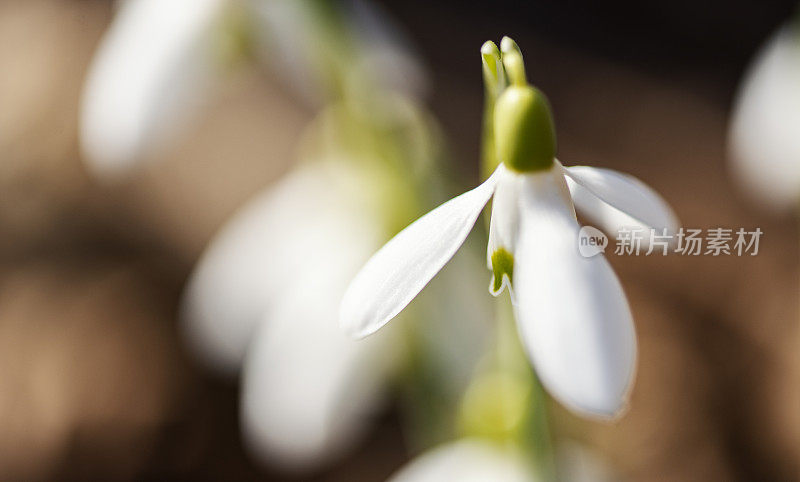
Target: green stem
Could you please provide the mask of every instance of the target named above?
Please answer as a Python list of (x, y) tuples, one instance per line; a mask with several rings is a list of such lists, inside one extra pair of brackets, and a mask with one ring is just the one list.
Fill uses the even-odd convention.
[(530, 445), (541, 480), (550, 481), (557, 480), (557, 475), (553, 442), (549, 419), (546, 394), (536, 374), (532, 370), (531, 375), (532, 394), (531, 399), (532, 408), (530, 419)]

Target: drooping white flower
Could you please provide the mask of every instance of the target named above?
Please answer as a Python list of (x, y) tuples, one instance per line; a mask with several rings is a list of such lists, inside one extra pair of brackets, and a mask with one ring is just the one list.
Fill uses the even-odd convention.
[(497, 296), (506, 285), (510, 288), (521, 338), (535, 369), (548, 391), (568, 407), (582, 414), (611, 418), (625, 406), (635, 369), (636, 340), (629, 306), (619, 281), (603, 255), (583, 259), (578, 252), (578, 225), (572, 200), (594, 207), (601, 202), (649, 227), (674, 231), (679, 224), (668, 205), (652, 190), (639, 181), (615, 171), (584, 166), (564, 167), (555, 158), (555, 137), (549, 106), (543, 94), (529, 85), (515, 84), (505, 90), (495, 105), (494, 117), (496, 149), (501, 164), (483, 184), (449, 201), (417, 220), (385, 245), (365, 265), (349, 286), (341, 305), (340, 322), (348, 333), (361, 338), (376, 331), (400, 312), (420, 292), (461, 246), (489, 199), (493, 197), (487, 264), (494, 274), (490, 291)]
[(396, 361), (397, 342), (392, 333), (364, 346), (338, 331), (335, 313), (348, 280), (384, 237), (380, 222), (354, 198), (347, 167), (328, 168), (325, 163), (315, 163), (298, 169), (248, 204), (218, 235), (195, 268), (184, 297), (182, 317), (184, 331), (195, 353), (213, 367), (232, 374), (242, 370), (241, 421), (246, 445), (259, 460), (295, 472), (311, 472), (352, 446), (369, 421)]
[[(321, 32), (329, 32), (315, 2), (299, 0), (125, 0), (120, 2), (111, 25), (103, 37), (88, 70), (81, 103), (80, 137), (83, 160), (93, 174), (105, 180), (113, 180), (125, 175), (141, 161), (155, 154), (188, 126), (210, 94), (210, 87), (221, 78), (223, 71), (221, 48), (224, 39), (235, 35), (231, 28), (252, 29), (253, 47), (258, 59), (266, 61), (307, 99), (324, 100), (323, 78), (343, 74), (329, 69), (330, 62), (346, 65), (348, 75), (355, 79), (366, 78), (369, 73), (381, 87), (419, 96), (426, 86), (425, 74), (416, 57), (390, 19), (364, 0), (344, 3), (331, 8), (348, 8), (348, 14), (340, 15), (353, 23), (344, 25), (340, 36), (352, 33), (354, 48), (331, 51)], [(243, 25), (228, 25), (234, 8), (242, 9)]]
[(82, 98), (80, 136), (84, 159), (91, 171), (103, 178), (115, 178), (124, 173), (183, 126), (202, 97), (214, 74), (213, 29), (226, 0), (127, 0), (120, 3), (111, 27), (106, 33), (89, 68)]
[[(184, 299), (183, 320), (189, 323), (187, 332), (191, 345), (219, 372), (236, 373), (241, 365), (246, 350), (267, 308), (276, 306), (307, 271), (314, 272), (321, 266), (333, 267), (328, 258), (342, 248), (368, 252), (381, 242), (381, 227), (373, 217), (364, 214), (360, 220), (350, 213), (352, 209), (349, 199), (341, 197), (342, 189), (339, 183), (346, 183), (346, 171), (328, 169), (323, 165), (300, 168), (263, 191), (232, 217), (210, 244), (197, 264), (189, 281)], [(326, 233), (340, 233), (346, 225), (354, 242), (325, 245)]]
[(520, 453), (512, 449), (508, 449), (493, 443), (479, 439), (466, 439), (440, 446), (422, 454), (403, 467), (389, 479), (389, 482), (438, 482), (447, 480), (466, 482), (534, 482), (536, 478)]
[(732, 171), (739, 184), (755, 199), (768, 207), (780, 210), (797, 209), (800, 198), (800, 87), (800, 28), (797, 23), (781, 28), (763, 47), (748, 70), (735, 101), (729, 135)]

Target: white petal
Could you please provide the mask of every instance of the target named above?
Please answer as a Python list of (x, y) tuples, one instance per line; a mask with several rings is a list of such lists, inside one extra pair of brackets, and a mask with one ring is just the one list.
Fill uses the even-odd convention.
[(518, 453), (478, 439), (467, 439), (440, 446), (425, 453), (410, 462), (388, 480), (391, 482), (435, 482), (448, 481), (471, 482), (532, 482), (536, 479), (522, 457)]
[(520, 234), (515, 255), (514, 287), (517, 299), (516, 314), (521, 337), (540, 379), (551, 394), (569, 408), (582, 414), (609, 418), (624, 408), (633, 376), (636, 356), (636, 343), (632, 317), (622, 287), (607, 261), (602, 255), (584, 259), (578, 252), (578, 225), (571, 205), (564, 201), (564, 180), (556, 171), (526, 176), (520, 200)]
[(773, 209), (797, 209), (800, 190), (800, 114), (800, 45), (798, 28), (787, 26), (778, 31), (760, 51), (745, 77), (734, 106), (730, 131), (730, 145), (732, 157), (732, 170), (737, 180), (756, 200)]
[[(521, 176), (516, 175), (501, 165), (498, 169), (498, 180), (493, 199), (488, 242), (487, 247), (487, 265), (489, 270), (493, 270), (492, 256), (498, 249), (503, 249), (513, 255), (517, 237), (518, 204), (519, 190), (522, 180)], [(508, 287), (513, 300), (513, 293), (511, 289), (509, 277), (504, 273), (500, 282), (499, 289), (495, 289), (495, 277), (493, 272), (489, 285), (489, 292), (494, 296), (498, 296)]]
[(492, 209), (487, 252), (487, 267), (492, 270), (491, 256), (497, 249), (504, 248), (512, 254), (514, 250), (517, 236), (518, 205), (519, 191), (523, 177), (516, 175), (501, 165), (498, 169), (498, 179), (495, 194), (492, 200)]
[(226, 0), (129, 0), (122, 3), (90, 66), (83, 94), (81, 116), (81, 145), (87, 166), (97, 175), (112, 178), (123, 174), (139, 160), (184, 124), (212, 76), (212, 48), (214, 22)]
[[(249, 203), (227, 223), (203, 255), (190, 279), (183, 301), (182, 322), (191, 346), (201, 358), (220, 371), (234, 373), (238, 370), (247, 347), (257, 326), (268, 308), (274, 308), (301, 274), (307, 272), (323, 272), (331, 266), (329, 260), (337, 250), (356, 249), (365, 259), (379, 243), (381, 229), (360, 209), (347, 202), (334, 186), (335, 173), (318, 167), (309, 167), (292, 173)], [(346, 246), (338, 246), (332, 236), (344, 230), (348, 233)], [(331, 310), (331, 323), (336, 324), (336, 305)]]
[(340, 321), (345, 331), (355, 336), (362, 337), (375, 332), (400, 312), (415, 297), (452, 257), (463, 243), (484, 207), (494, 192), (499, 170), (481, 185), (443, 204), (411, 224), (392, 239), (370, 259), (350, 284), (342, 302), (340, 313)]
[(567, 182), (576, 207), (580, 212), (599, 224), (610, 235), (616, 235), (620, 227), (641, 226), (648, 229), (654, 227), (659, 235), (665, 227), (671, 234), (679, 229), (679, 221), (669, 205), (658, 193), (636, 178), (613, 170), (586, 166), (563, 167), (567, 178)]
[(364, 253), (329, 249), (329, 265), (324, 272), (306, 271), (292, 290), (286, 293), (276, 308), (268, 311), (244, 364), (241, 406), (242, 428), (247, 449), (262, 462), (296, 474), (307, 474), (321, 468), (352, 448), (368, 426), (382, 397), (390, 373), (396, 365), (399, 332), (387, 330), (367, 340), (356, 341), (342, 333), (335, 319), (335, 314), (346, 284), (364, 260)]

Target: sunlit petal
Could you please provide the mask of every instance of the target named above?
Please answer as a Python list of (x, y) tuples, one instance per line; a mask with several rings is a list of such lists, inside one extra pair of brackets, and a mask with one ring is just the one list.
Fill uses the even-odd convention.
[(385, 245), (371, 258), (354, 279), (346, 292), (341, 306), (340, 319), (343, 328), (352, 335), (361, 337), (376, 331), (400, 312), (415, 297), (452, 257), (463, 243), (484, 207), (494, 192), (498, 171), (481, 185), (443, 204), (419, 219), (402, 231)]
[(640, 226), (647, 228), (655, 228), (660, 235), (662, 229), (666, 228), (670, 234), (678, 231), (679, 223), (677, 217), (664, 199), (650, 187), (634, 177), (609, 169), (584, 166), (564, 167), (568, 185), (577, 209), (613, 236), (622, 227)]
[(90, 66), (82, 99), (81, 124), (81, 144), (85, 160), (94, 174), (111, 179), (123, 174), (152, 149), (183, 126), (213, 74), (212, 56), (213, 26), (225, 0), (129, 0), (122, 3)]
[(390, 482), (434, 482), (449, 481), (472, 482), (532, 482), (536, 479), (522, 457), (517, 453), (478, 439), (466, 439), (435, 448), (414, 459), (389, 479)]
[(526, 176), (520, 201), (520, 233), (517, 245), (514, 286), (517, 299), (516, 314), (522, 340), (543, 383), (551, 394), (569, 408), (581, 414), (608, 417), (616, 415), (625, 406), (635, 367), (636, 343), (631, 314), (622, 287), (607, 261), (602, 255), (584, 259), (578, 252), (578, 225), (571, 205), (564, 201), (564, 180), (556, 172)]

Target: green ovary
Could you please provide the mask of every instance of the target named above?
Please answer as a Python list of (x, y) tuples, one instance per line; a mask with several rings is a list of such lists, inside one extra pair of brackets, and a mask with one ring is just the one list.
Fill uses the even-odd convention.
[(494, 139), (497, 159), (516, 172), (530, 172), (550, 169), (556, 154), (556, 141), (554, 124), (549, 103), (542, 92), (529, 85), (523, 86), (514, 85), (506, 89), (497, 100), (494, 110)]

